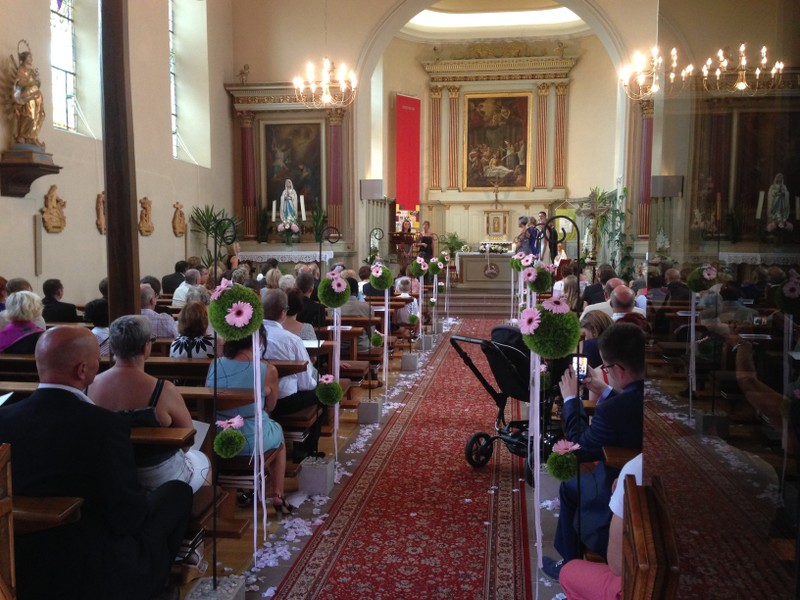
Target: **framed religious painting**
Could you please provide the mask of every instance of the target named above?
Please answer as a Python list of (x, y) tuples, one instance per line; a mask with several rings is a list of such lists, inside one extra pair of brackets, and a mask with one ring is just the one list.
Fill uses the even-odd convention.
[(273, 221), (281, 214), (280, 200), (290, 181), (298, 199), (297, 218), (302, 221), (311, 219), (311, 212), (316, 208), (325, 209), (325, 134), (324, 119), (314, 120), (292, 121), (261, 121), (259, 132), (261, 194), (264, 207), (275, 214)]
[(462, 177), (464, 190), (498, 189), (515, 190), (532, 190), (530, 153), (532, 133), (533, 92), (506, 92), (502, 93), (469, 93), (464, 95), (463, 114), (464, 131)]
[(493, 211), (484, 211), (485, 215), (485, 232), (486, 240), (493, 241), (507, 241), (509, 232), (509, 211), (495, 210)]

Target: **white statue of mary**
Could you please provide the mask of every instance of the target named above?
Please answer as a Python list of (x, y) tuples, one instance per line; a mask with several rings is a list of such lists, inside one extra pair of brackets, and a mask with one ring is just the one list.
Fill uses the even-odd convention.
[(297, 221), (297, 209), (296, 209), (298, 198), (297, 194), (290, 179), (285, 179), (285, 189), (281, 195), (280, 204), (280, 209), (281, 221), (285, 223)]

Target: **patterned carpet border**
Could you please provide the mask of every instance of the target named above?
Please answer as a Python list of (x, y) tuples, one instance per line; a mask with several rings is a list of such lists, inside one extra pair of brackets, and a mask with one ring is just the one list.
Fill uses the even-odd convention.
[[(349, 565), (356, 571), (351, 577), (338, 574), (338, 581), (331, 582), (336, 564), (350, 544), (350, 553), (369, 552), (370, 539), (365, 544), (356, 531), (369, 503), (382, 500), (373, 498), (380, 486), (381, 478), (391, 478), (392, 459), (399, 452), (405, 437), (421, 436), (417, 428), (432, 427), (429, 437), (435, 439), (436, 423), (422, 423), (420, 412), (440, 370), (447, 360), (460, 361), (444, 335), (438, 343), (417, 383), (407, 394), (405, 406), (392, 415), (329, 511), (327, 520), (315, 533), (279, 587), (276, 597), (295, 600), (319, 598), (343, 597), (342, 580), (348, 581), (347, 598), (408, 597), (404, 594), (377, 593), (370, 583), (404, 574), (408, 577), (409, 593), (417, 597), (522, 599), (531, 597), (530, 574), (528, 570), (527, 529), (524, 525), (524, 482), (520, 481), (521, 462), (498, 444), (489, 466), (475, 472), (475, 481), (489, 482), (484, 548), (475, 548), (462, 557), (454, 556), (452, 569), (466, 573), (461, 596), (457, 590), (438, 587), (429, 574), (427, 581), (413, 583), (414, 577), (423, 576), (427, 557), (422, 555), (390, 565), (393, 573), (358, 573), (358, 565)], [(433, 530), (438, 524), (435, 515), (420, 510), (418, 520), (413, 523), (406, 522), (398, 515), (398, 523), (386, 523), (387, 530), (400, 527), (406, 536), (426, 536), (425, 523)], [(479, 389), (485, 398), (476, 399), (487, 416), (493, 414), (494, 404), (471, 374), (466, 373), (459, 385)], [(486, 324), (479, 321), (462, 323), (460, 334), (487, 337)], [(433, 456), (427, 460), (454, 461), (454, 468), (464, 471), (463, 449), (461, 455)], [(452, 557), (459, 552), (457, 542), (451, 550), (445, 542), (440, 554)], [(465, 505), (464, 510), (478, 511), (479, 505)], [(475, 590), (478, 576), (482, 579), (481, 591)], [(493, 421), (491, 416), (484, 424), (489, 429)], [(430, 452), (430, 448), (420, 448), (420, 453)], [(428, 406), (423, 414), (427, 416), (432, 407)]]

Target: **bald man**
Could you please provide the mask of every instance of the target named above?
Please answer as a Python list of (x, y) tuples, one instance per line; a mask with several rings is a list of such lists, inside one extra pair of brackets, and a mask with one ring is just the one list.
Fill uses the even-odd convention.
[[(627, 290), (631, 291), (624, 283), (622, 279), (614, 277), (608, 280), (604, 287), (604, 292), (606, 300), (607, 301), (589, 305), (585, 308), (580, 317), (581, 320), (590, 312), (594, 310), (600, 310), (606, 313), (608, 316), (613, 318), (614, 311), (610, 301), (612, 294), (617, 287), (622, 286)], [(646, 318), (646, 310), (634, 306), (632, 312), (639, 314)]]
[(0, 443), (11, 443), (14, 494), (33, 496), (76, 496), (84, 499), (79, 522), (26, 535), (15, 535), (18, 600), (45, 598), (82, 599), (149, 599), (164, 591), (167, 577), (188, 522), (192, 500), (191, 488), (183, 482), (170, 481), (146, 497), (137, 481), (129, 428), (119, 415), (94, 405), (83, 391), (94, 379), (101, 361), (96, 337), (86, 328), (65, 326), (47, 330), (38, 341), (35, 354), (41, 384), (29, 398), (0, 409)]

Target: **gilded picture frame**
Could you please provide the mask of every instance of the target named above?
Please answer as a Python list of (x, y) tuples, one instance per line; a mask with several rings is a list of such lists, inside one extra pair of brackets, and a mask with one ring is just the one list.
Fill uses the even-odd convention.
[[(285, 179), (290, 179), (297, 194), (304, 197), (304, 206), (307, 219), (315, 207), (325, 208), (325, 179), (322, 175), (325, 171), (325, 134), (324, 119), (314, 120), (285, 120), (261, 121), (259, 130), (260, 136), (260, 155), (259, 159), (262, 205), (269, 208), (275, 200), (279, 206), (279, 200), (285, 188)], [(301, 210), (298, 206), (298, 217)]]
[(463, 100), (463, 139), (462, 186), (464, 190), (502, 189), (507, 190), (532, 190), (530, 150), (532, 138), (533, 108), (533, 92), (507, 92), (493, 93), (465, 93)]
[(510, 211), (501, 211), (485, 211), (485, 233), (487, 241), (508, 241), (509, 229), (509, 219)]

